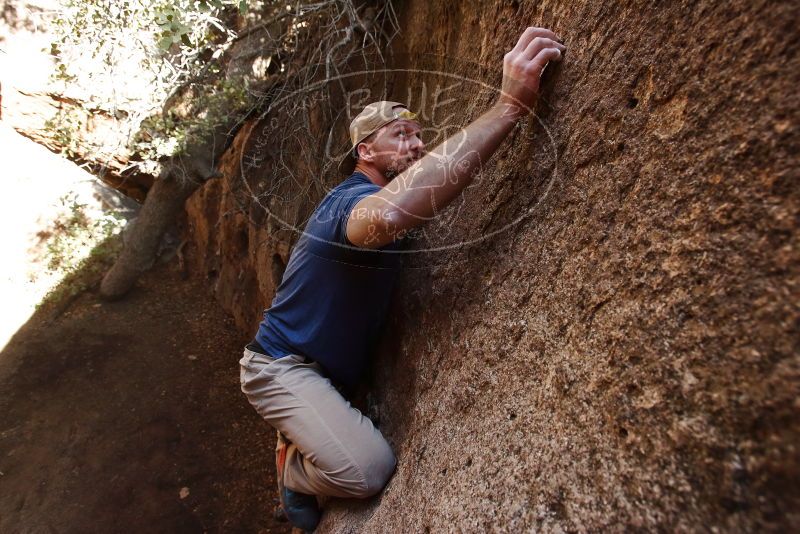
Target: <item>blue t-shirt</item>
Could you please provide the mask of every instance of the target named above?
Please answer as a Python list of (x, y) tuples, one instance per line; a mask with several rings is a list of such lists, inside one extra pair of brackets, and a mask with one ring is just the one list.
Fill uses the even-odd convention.
[(393, 286), (402, 263), (401, 254), (390, 252), (400, 248), (402, 239), (376, 250), (355, 247), (346, 238), (346, 224), (349, 214), (359, 200), (382, 189), (360, 173), (355, 173), (328, 193), (311, 216), (302, 235), (296, 243), (271, 307), (265, 311), (256, 339), (269, 355), (277, 358), (292, 354), (307, 356), (322, 365), (333, 379), (349, 387), (354, 386), (363, 372), (386, 315)]

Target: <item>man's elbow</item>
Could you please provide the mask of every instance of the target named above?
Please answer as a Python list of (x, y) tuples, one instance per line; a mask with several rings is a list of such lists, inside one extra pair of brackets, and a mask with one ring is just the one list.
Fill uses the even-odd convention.
[(409, 218), (396, 209), (385, 209), (378, 213), (373, 213), (371, 217), (361, 218), (357, 217), (349, 221), (347, 227), (347, 239), (356, 246), (362, 248), (377, 249), (389, 244), (403, 237), (408, 230)]

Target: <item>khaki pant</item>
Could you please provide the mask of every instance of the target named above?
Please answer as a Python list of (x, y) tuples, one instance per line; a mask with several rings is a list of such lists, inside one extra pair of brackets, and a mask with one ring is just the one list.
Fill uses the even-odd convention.
[(240, 363), (241, 389), (259, 414), (290, 441), (286, 455), (284, 483), (289, 489), (307, 494), (364, 498), (375, 494), (383, 488), (394, 470), (396, 459), (389, 445), (370, 420), (349, 404), (333, 386), (318, 363), (306, 360), (303, 356), (291, 355), (276, 359), (245, 349)]

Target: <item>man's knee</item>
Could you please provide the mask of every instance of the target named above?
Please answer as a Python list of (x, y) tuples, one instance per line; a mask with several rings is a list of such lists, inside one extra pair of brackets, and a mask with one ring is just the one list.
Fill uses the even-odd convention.
[(362, 468), (366, 484), (363, 493), (360, 497), (364, 498), (373, 496), (378, 493), (385, 487), (395, 470), (397, 461), (395, 456), (388, 444), (384, 442), (384, 446), (378, 447), (373, 452), (370, 459)]

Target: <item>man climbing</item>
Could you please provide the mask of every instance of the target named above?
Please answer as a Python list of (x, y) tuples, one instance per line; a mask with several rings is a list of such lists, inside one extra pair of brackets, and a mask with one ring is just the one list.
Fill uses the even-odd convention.
[(368, 418), (352, 407), (336, 388), (355, 386), (372, 350), (388, 306), (392, 286), (399, 269), (400, 255), (391, 253), (400, 247), (405, 233), (431, 219), (469, 185), (476, 171), (489, 159), (520, 118), (528, 114), (538, 96), (540, 77), (548, 61), (558, 61), (566, 48), (549, 29), (527, 27), (514, 48), (504, 56), (502, 94), (490, 110), (426, 155), (419, 124), (405, 105), (395, 102), (376, 102), (366, 107), (350, 124), (352, 150), (339, 167), (349, 177), (329, 192), (313, 213), (290, 258), (281, 283), (254, 340), (245, 349), (241, 364), (241, 388), (253, 406), (278, 432), (276, 455), (278, 485), (283, 511), (295, 527), (313, 531), (321, 516), (315, 495), (366, 498), (380, 492), (394, 471), (396, 460), (390, 446)]

